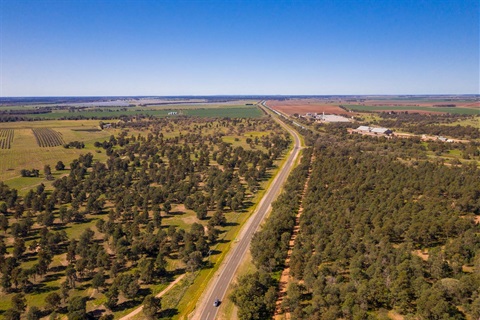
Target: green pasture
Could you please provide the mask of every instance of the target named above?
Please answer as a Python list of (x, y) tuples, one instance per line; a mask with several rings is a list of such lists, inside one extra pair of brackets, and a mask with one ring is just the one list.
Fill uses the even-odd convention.
[(466, 126), (471, 126), (475, 128), (479, 128), (480, 130), (480, 116), (476, 116), (478, 117), (469, 117), (465, 119), (462, 119), (445, 125), (457, 126), (455, 125)]
[(110, 108), (107, 110), (103, 108), (99, 108), (95, 110), (82, 110), (74, 112), (68, 112), (68, 110), (60, 110), (55, 112), (43, 114), (35, 114), (25, 115), (26, 118), (37, 119), (62, 119), (68, 117), (80, 117), (88, 119), (97, 118), (97, 119), (113, 117), (142, 115), (158, 117), (167, 117), (169, 112), (174, 111), (178, 112), (178, 115), (205, 117), (228, 117), (251, 118), (262, 116), (262, 112), (254, 105), (250, 106), (243, 105), (243, 106), (234, 105), (210, 107), (211, 106), (200, 106), (170, 105), (167, 110), (166, 105), (160, 109), (143, 107), (128, 108), (127, 110), (122, 110), (118, 108)]
[(354, 111), (372, 111), (376, 112), (383, 111), (415, 111), (415, 110), (431, 112), (443, 112), (457, 114), (462, 114), (473, 115), (480, 114), (480, 109), (470, 108), (435, 107), (413, 106), (379, 106), (357, 105), (345, 105), (345, 107)]

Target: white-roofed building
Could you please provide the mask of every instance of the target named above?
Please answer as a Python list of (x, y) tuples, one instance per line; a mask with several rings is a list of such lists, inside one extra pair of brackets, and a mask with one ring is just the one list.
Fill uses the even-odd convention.
[(363, 133), (378, 134), (389, 135), (393, 133), (393, 131), (387, 128), (378, 128), (366, 126), (359, 126), (355, 131), (360, 132), (358, 133)]
[(320, 121), (327, 122), (349, 122), (352, 121), (348, 118), (342, 116), (334, 115), (329, 115), (321, 114), (316, 116), (316, 119)]

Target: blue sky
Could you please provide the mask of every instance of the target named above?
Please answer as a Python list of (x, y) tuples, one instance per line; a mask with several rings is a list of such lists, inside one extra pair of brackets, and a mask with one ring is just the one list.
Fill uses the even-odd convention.
[(438, 94), (479, 93), (479, 2), (458, 0), (412, 1), (387, 0), (383, 1), (280, 1), (38, 1), (0, 0), (0, 96), (152, 95), (282, 94)]

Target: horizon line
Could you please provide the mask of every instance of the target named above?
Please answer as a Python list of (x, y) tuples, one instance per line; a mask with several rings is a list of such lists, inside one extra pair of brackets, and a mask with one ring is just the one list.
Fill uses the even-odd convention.
[(400, 94), (390, 93), (392, 94), (196, 94), (174, 95), (36, 95), (28, 96), (30, 95), (20, 96), (0, 96), (0, 99), (11, 98), (134, 98), (157, 97), (165, 98), (186, 97), (331, 97), (354, 96), (431, 96), (476, 96), (480, 97), (480, 93), (459, 93), (431, 94), (427, 93), (419, 94), (410, 94), (406, 93)]

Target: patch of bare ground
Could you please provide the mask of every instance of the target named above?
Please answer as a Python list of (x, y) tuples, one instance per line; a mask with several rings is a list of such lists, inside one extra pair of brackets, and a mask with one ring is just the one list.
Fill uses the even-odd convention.
[(198, 223), (198, 219), (194, 216), (188, 216), (186, 217), (182, 217), (182, 221), (186, 224), (190, 225), (196, 222)]
[(404, 316), (400, 315), (400, 314), (393, 310), (390, 310), (388, 313), (388, 317), (393, 320), (403, 320), (405, 319)]
[(422, 250), (415, 250), (411, 253), (421, 258), (422, 260), (427, 261), (428, 261), (429, 256), (428, 252), (426, 252)]
[[(289, 247), (287, 255), (285, 262), (285, 267), (281, 275), (279, 283), (278, 295), (276, 303), (276, 307), (273, 319), (280, 320), (287, 319), (291, 319), (291, 316), (289, 310), (284, 310), (282, 305), (287, 293), (287, 289), (288, 285), (291, 280), (290, 271), (290, 261), (296, 238), (298, 234), (300, 226), (300, 217), (304, 209), (302, 203), (301, 203), (297, 214), (295, 220), (295, 224), (291, 238), (289, 242)], [(302, 201), (308, 187), (308, 185), (310, 178), (311, 170), (310, 168), (309, 174), (305, 183), (304, 189), (302, 195)], [(314, 159), (313, 154), (310, 163), (313, 163)]]
[(181, 212), (185, 212), (186, 210), (185, 205), (183, 204), (179, 204), (175, 206), (173, 211)]
[(473, 266), (463, 265), (462, 267), (462, 271), (466, 273), (473, 273), (475, 270)]

